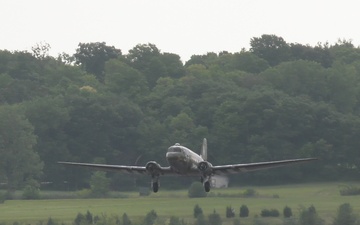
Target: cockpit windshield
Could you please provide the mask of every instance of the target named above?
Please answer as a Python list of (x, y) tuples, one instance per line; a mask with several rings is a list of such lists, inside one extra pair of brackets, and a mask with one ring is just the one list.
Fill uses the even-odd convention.
[(168, 152), (182, 152), (182, 151), (181, 147), (170, 147), (168, 150)]

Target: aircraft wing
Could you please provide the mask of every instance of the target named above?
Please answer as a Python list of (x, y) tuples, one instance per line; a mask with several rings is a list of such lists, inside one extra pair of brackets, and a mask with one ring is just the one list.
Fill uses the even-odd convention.
[(317, 158), (303, 158), (299, 159), (294, 159), (277, 161), (263, 162), (252, 163), (244, 164), (224, 165), (217, 166), (213, 166), (212, 169), (213, 174), (221, 175), (228, 174), (233, 174), (237, 173), (254, 171), (259, 170), (278, 167), (284, 166), (286, 165), (297, 164), (310, 161), (317, 160)]
[[(60, 164), (83, 167), (91, 168), (97, 170), (108, 171), (124, 173), (131, 174), (148, 174), (146, 167), (142, 166), (132, 166), (118, 165), (98, 164), (83, 163), (67, 162), (57, 162)], [(160, 167), (160, 173), (162, 174), (166, 174), (171, 173), (170, 167)]]

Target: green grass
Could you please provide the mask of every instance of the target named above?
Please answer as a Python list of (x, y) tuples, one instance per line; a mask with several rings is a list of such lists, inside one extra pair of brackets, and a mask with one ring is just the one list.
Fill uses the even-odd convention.
[[(250, 210), (250, 218), (242, 221), (248, 224), (252, 221), (255, 215), (260, 215), (261, 209), (277, 209), (282, 213), (283, 208), (287, 205), (292, 208), (293, 214), (297, 214), (301, 206), (307, 207), (314, 205), (321, 217), (331, 222), (340, 204), (346, 203), (350, 203), (356, 213), (360, 211), (360, 196), (340, 196), (339, 191), (339, 187), (344, 183), (321, 183), (313, 184), (286, 185), (259, 187), (247, 187), (224, 189), (211, 189), (212, 195), (216, 196), (220, 193), (235, 196), (239, 193), (243, 193), (246, 188), (253, 188), (260, 194), (256, 197), (251, 198), (233, 197), (218, 197), (196, 198), (191, 199), (187, 197), (187, 190), (175, 191), (160, 190), (158, 194), (152, 194), (147, 197), (139, 197), (137, 193), (133, 192), (125, 193), (128, 198), (105, 199), (72, 199), (50, 200), (8, 200), (4, 203), (0, 205), (0, 222), (5, 222), (9, 223), (15, 221), (32, 223), (40, 221), (46, 221), (49, 217), (67, 223), (71, 223), (79, 212), (84, 213), (88, 210), (95, 215), (101, 215), (103, 212), (110, 216), (115, 214), (120, 216), (126, 212), (131, 219), (137, 221), (153, 209), (162, 217), (168, 217), (172, 215), (192, 221), (193, 209), (195, 204), (199, 204), (206, 216), (214, 211), (214, 208), (224, 219), (226, 206), (231, 206), (235, 208), (237, 217), (238, 217), (240, 205), (244, 204), (248, 206)], [(279, 195), (279, 198), (273, 198), (273, 195)], [(354, 185), (360, 186), (360, 183)], [(229, 222), (227, 224), (233, 224)]]

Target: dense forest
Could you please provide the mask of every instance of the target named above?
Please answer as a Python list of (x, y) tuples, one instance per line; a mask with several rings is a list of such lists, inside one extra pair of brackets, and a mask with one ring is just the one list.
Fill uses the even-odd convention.
[[(251, 38), (249, 50), (242, 49), (235, 53), (224, 52), (193, 56), (184, 63), (177, 54), (162, 52), (153, 44), (139, 44), (124, 55), (121, 50), (102, 42), (79, 44), (74, 55), (64, 54), (54, 57), (48, 55), (50, 45), (41, 43), (33, 47), (31, 52), (0, 50), (0, 183), (7, 184), (7, 189), (18, 189), (28, 181), (50, 182), (50, 188), (81, 188), (88, 184), (91, 172), (83, 169), (66, 168), (55, 162), (59, 161), (97, 162), (113, 164), (144, 165), (149, 160), (155, 160), (162, 165), (167, 165), (164, 154), (170, 145), (178, 142), (196, 151), (200, 150), (202, 138), (208, 137), (209, 159), (213, 164), (242, 163), (304, 157), (318, 157), (320, 161), (306, 165), (239, 175), (231, 177), (231, 183), (266, 183), (348, 179), (353, 180), (360, 177), (360, 49), (347, 40), (310, 46), (297, 43), (289, 43), (274, 34)], [(134, 185), (134, 179), (117, 174), (109, 174), (113, 189), (124, 189)], [(189, 184), (186, 180), (168, 178), (173, 186)], [(150, 178), (145, 177), (141, 182), (146, 183)]]

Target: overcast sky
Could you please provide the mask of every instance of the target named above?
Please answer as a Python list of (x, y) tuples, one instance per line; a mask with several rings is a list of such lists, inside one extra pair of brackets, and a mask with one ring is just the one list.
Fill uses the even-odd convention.
[(219, 52), (225, 50), (231, 52), (239, 52), (242, 48), (249, 49), (249, 42), (252, 37), (259, 37), (263, 34), (274, 34), (283, 38), (290, 43), (294, 42), (305, 44), (315, 45), (319, 42), (333, 44), (339, 39), (351, 39), (355, 46), (360, 45), (360, 2), (356, 0), (345, 0), (339, 1), (325, 0), (200, 0), (83, 0), (0, 0), (0, 50), (30, 50), (36, 43), (43, 42), (49, 43), (51, 47), (51, 54), (55, 56), (62, 52), (73, 54), (79, 42), (104, 42), (121, 50), (125, 54), (137, 44), (153, 43), (163, 52), (168, 52), (180, 55), (183, 61), (188, 60), (192, 54), (204, 54), (208, 52)]

